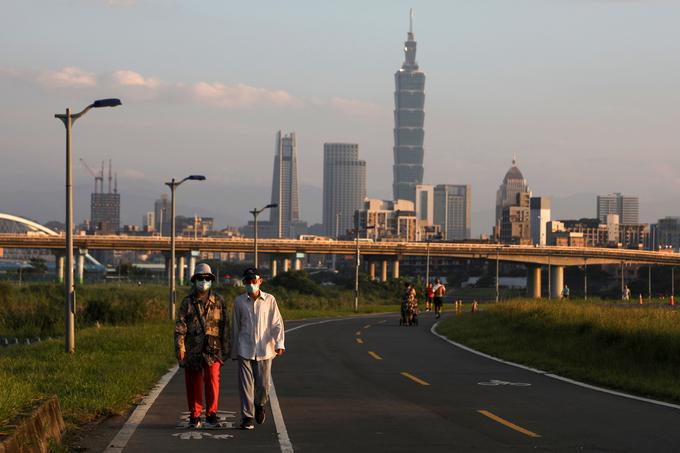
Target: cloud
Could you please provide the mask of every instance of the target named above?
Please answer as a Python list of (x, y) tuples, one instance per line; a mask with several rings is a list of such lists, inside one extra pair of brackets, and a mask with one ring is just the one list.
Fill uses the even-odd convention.
[(80, 68), (74, 67), (66, 67), (57, 71), (48, 71), (44, 72), (38, 76), (38, 82), (47, 87), (62, 88), (76, 88), (93, 87), (97, 85), (97, 78), (95, 74), (81, 70)]
[(156, 89), (160, 87), (161, 81), (156, 78), (147, 78), (136, 72), (129, 70), (119, 70), (112, 73), (112, 78), (115, 84), (121, 86), (126, 86), (141, 87), (151, 89)]
[(198, 102), (219, 107), (235, 108), (236, 107), (251, 107), (261, 105), (272, 105), (282, 107), (297, 107), (302, 105), (302, 101), (283, 90), (272, 90), (254, 87), (245, 84), (227, 85), (220, 82), (198, 82), (191, 87), (191, 92), (194, 99)]
[(382, 106), (374, 103), (353, 99), (349, 99), (338, 97), (333, 97), (330, 101), (329, 105), (334, 109), (346, 115), (367, 118), (372, 118), (381, 117), (389, 114), (388, 110)]

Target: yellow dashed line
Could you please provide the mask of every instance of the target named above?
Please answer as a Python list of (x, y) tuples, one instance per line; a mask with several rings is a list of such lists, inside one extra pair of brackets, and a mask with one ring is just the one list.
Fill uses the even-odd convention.
[(382, 324), (386, 322), (386, 320), (382, 320), (378, 321), (378, 324)]
[(512, 429), (528, 436), (537, 438), (542, 436), (538, 434), (523, 428), (496, 415), (488, 411), (484, 410), (478, 410), (478, 414), (479, 413), (499, 423), (503, 424), (503, 425)]
[(363, 333), (361, 331), (357, 331), (355, 334), (358, 336), (359, 336)]
[(358, 344), (362, 344), (364, 343), (362, 339), (361, 338), (357, 338), (355, 339)]
[(407, 372), (402, 371), (400, 374), (405, 377), (421, 385), (426, 386), (431, 385), (427, 382)]
[(383, 358), (381, 356), (376, 353), (372, 351), (368, 351), (368, 354), (376, 360), (383, 360)]
[(366, 329), (370, 327), (372, 325), (369, 324), (362, 327), (365, 329)]

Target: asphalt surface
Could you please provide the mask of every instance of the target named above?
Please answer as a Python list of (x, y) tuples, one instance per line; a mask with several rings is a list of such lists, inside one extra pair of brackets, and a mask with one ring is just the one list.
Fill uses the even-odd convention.
[[(584, 388), (484, 358), (456, 347), (429, 333), (435, 317), (425, 312), (416, 327), (400, 327), (396, 315), (384, 315), (311, 324), (307, 322), (286, 322), (287, 330), (305, 324), (309, 324), (288, 333), (286, 339), (287, 353), (273, 363), (273, 380), (289, 438), (295, 452), (339, 452), (490, 451), (680, 452), (680, 410), (628, 399)], [(181, 369), (162, 392), (125, 448), (124, 452), (171, 451), (282, 451), (270, 407), (267, 421), (250, 432), (230, 427), (224, 429), (191, 431), (177, 425), (186, 405), (183, 375)], [(223, 366), (220, 405), (224, 421), (239, 425), (235, 362)]]

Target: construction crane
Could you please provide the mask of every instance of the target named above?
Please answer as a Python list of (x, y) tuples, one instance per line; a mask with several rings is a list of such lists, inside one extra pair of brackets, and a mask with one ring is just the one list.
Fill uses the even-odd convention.
[(99, 175), (89, 166), (83, 158), (78, 159), (88, 171), (95, 179), (95, 193), (98, 193), (98, 187), (100, 193), (103, 193), (103, 162), (102, 165), (102, 170)]

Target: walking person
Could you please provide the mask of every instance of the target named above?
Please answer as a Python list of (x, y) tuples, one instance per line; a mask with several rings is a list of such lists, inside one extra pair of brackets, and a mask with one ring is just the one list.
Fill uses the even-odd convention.
[(566, 284), (563, 289), (561, 294), (562, 298), (562, 300), (569, 300), (570, 292), (570, 290)]
[(271, 368), (273, 358), (283, 355), (285, 350), (284, 341), (284, 324), (275, 297), (259, 289), (263, 281), (258, 269), (249, 268), (244, 271), (243, 282), (247, 292), (235, 298), (232, 317), (232, 341), (231, 358), (238, 361), (238, 376), (242, 423), (240, 427), (246, 430), (254, 429), (253, 419), (259, 424), (263, 423), (266, 417), (265, 406), (268, 401), (271, 379)]
[(439, 278), (435, 278), (435, 284), (433, 287), (434, 296), (433, 297), (435, 315), (438, 320), (440, 318), (443, 305), (443, 301), (446, 290), (445, 286), (441, 282)]
[(428, 282), (425, 292), (426, 292), (426, 310), (427, 312), (431, 311), (431, 309), (433, 305), (434, 292), (432, 282)]
[(190, 414), (188, 427), (196, 429), (202, 427), (201, 414), (203, 407), (203, 390), (205, 386), (205, 427), (215, 427), (220, 424), (217, 416), (220, 376), (220, 368), (229, 355), (230, 331), (228, 311), (223, 298), (215, 293), (211, 287), (216, 278), (208, 264), (201, 263), (196, 266), (194, 274), (191, 278), (193, 288), (191, 294), (182, 300), (178, 311), (174, 335), (176, 356), (180, 367), (184, 368), (187, 399)]

